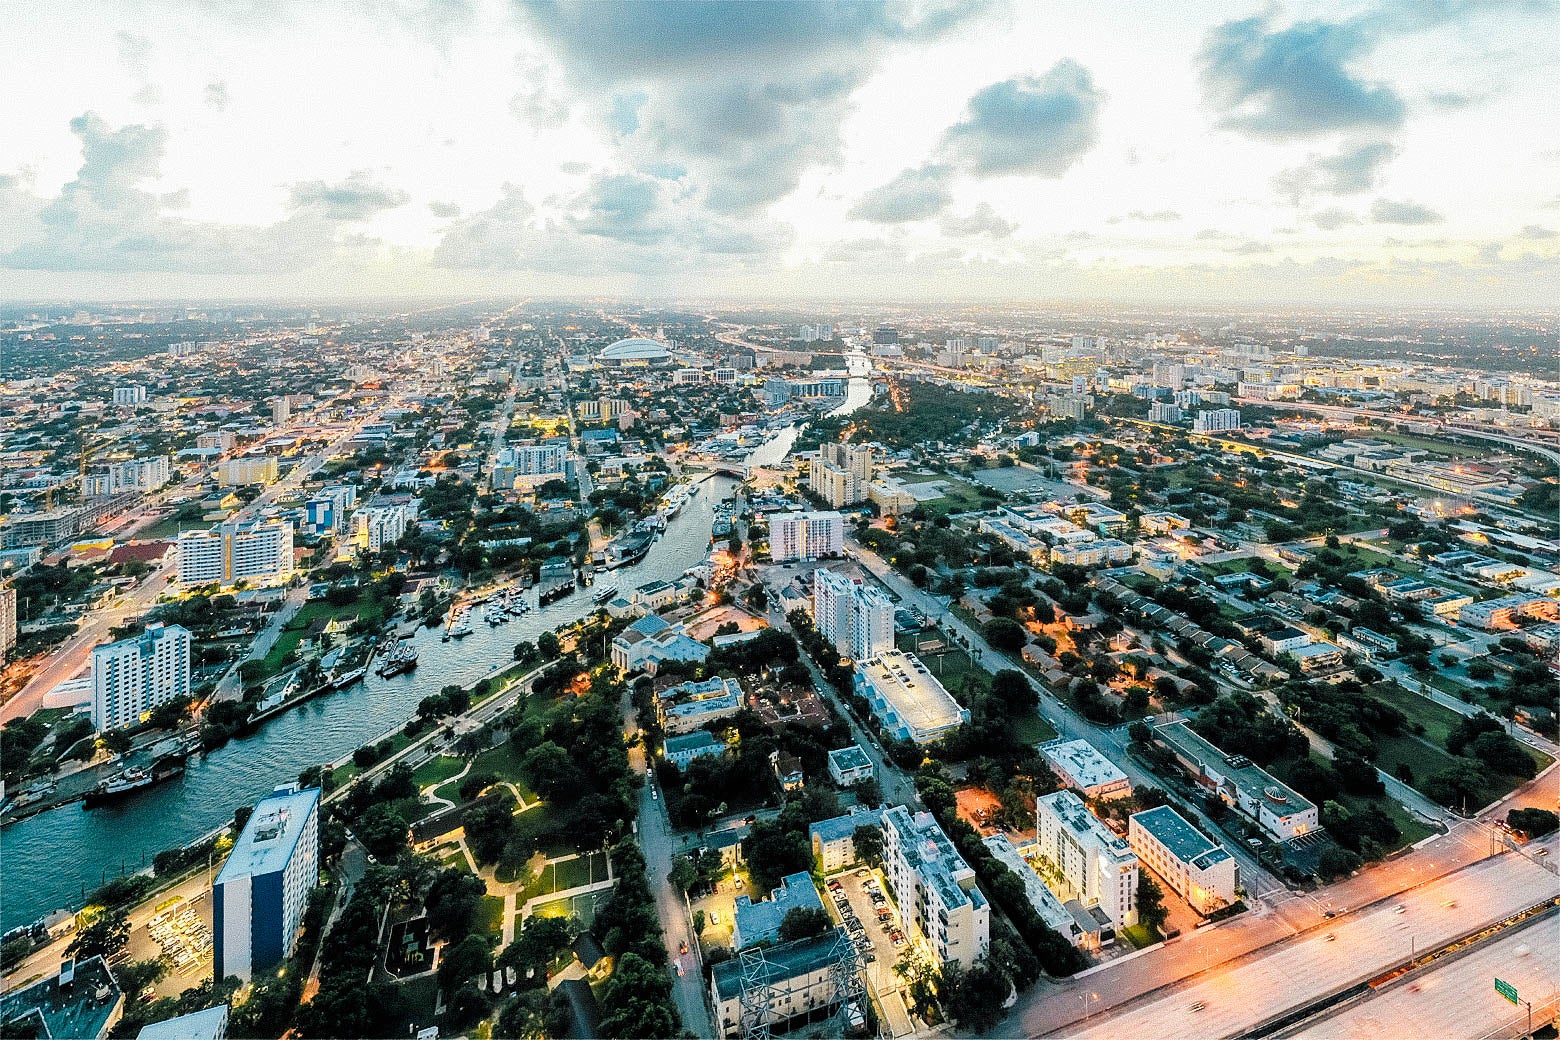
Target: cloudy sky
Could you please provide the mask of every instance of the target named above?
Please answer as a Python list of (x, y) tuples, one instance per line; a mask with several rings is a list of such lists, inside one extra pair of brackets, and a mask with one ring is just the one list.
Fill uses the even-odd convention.
[(10, 9), (0, 92), (0, 296), (13, 299), (287, 295), (640, 293), (695, 298), (922, 298), (1553, 308), (1560, 272), (1560, 10), (1551, 0), (1393, 0), (1291, 3), (1112, 0), (909, 4), (512, 2), (508, 0), (236, 0), (80, 3), (55, 0)]

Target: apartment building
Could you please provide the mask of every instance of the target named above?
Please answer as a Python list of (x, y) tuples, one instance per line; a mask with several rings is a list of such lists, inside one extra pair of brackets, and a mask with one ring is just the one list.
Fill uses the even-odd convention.
[(952, 734), (969, 718), (969, 711), (961, 707), (946, 689), (916, 656), (893, 649), (873, 658), (856, 661), (853, 690), (865, 699), (885, 729), (898, 739), (927, 744)]
[(814, 620), (819, 634), (832, 643), (841, 655), (856, 660), (871, 658), (894, 648), (893, 604), (878, 588), (855, 582), (843, 574), (827, 569), (820, 569), (814, 573)]
[(1228, 851), (1205, 836), (1167, 804), (1131, 815), (1127, 842), (1141, 861), (1200, 913), (1205, 915), (1235, 902), (1240, 884), (1238, 865)]
[(821, 446), (818, 457), (811, 462), (809, 472), (809, 488), (832, 508), (838, 508), (865, 500), (873, 471), (873, 452), (870, 446), (845, 443), (832, 443)]
[(301, 790), (294, 784), (280, 787), (256, 805), (213, 884), (212, 899), (215, 974), (218, 979), (232, 974), (246, 981), (273, 968), (293, 952), (310, 892), (317, 885), (319, 872), (319, 787)]
[(1133, 787), (1127, 775), (1085, 740), (1056, 740), (1040, 746), (1040, 752), (1063, 785), (1080, 791), (1084, 797), (1095, 800), (1130, 795)]
[[(1050, 886), (1064, 903), (1075, 898), (1087, 911), (1097, 910), (1110, 930), (1119, 931), (1137, 922), (1138, 861), (1130, 846), (1095, 817), (1075, 793), (1065, 789), (1037, 799), (1037, 852), (1053, 870), (1056, 881)], [(1102, 941), (1109, 941), (1109, 932), (1102, 929)]]
[(144, 714), (165, 703), (191, 695), (191, 633), (184, 627), (150, 623), (142, 633), (126, 639), (94, 647), (92, 651), (92, 719), (94, 728), (100, 732), (139, 723)]
[(218, 481), (220, 486), (240, 486), (258, 484), (270, 484), (278, 478), (278, 460), (272, 456), (257, 456), (225, 460), (218, 466)]
[(844, 547), (844, 517), (837, 511), (810, 511), (776, 514), (770, 522), (770, 550), (772, 560), (777, 563), (799, 560), (809, 561), (841, 555)]
[(903, 920), (911, 924), (925, 937), (939, 963), (956, 962), (967, 969), (989, 950), (990, 905), (975, 881), (975, 874), (929, 812), (912, 813), (903, 805), (884, 810), (881, 825), (883, 836), (883, 872)]
[(227, 523), (211, 530), (182, 532), (178, 540), (179, 559), (177, 580), (182, 585), (191, 586), (215, 583), (226, 586), (239, 582), (277, 584), (290, 580), (293, 573), (293, 528), (290, 522), (277, 518), (269, 518), (248, 523)]

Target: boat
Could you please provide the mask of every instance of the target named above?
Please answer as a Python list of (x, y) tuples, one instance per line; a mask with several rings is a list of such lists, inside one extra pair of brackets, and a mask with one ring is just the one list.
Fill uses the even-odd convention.
[(351, 670), (337, 677), (333, 678), (330, 685), (337, 690), (343, 689), (363, 679), (367, 673), (367, 667), (360, 667)]
[(448, 634), (453, 638), (459, 639), (472, 634), (473, 629), (470, 620), (469, 611), (462, 609), (452, 621)]
[(484, 614), (484, 619), (489, 625), (494, 627), (506, 623), (510, 619), (507, 610), (499, 603), (495, 602), (489, 605)]
[(386, 658), (376, 671), (377, 675), (387, 678), (414, 670), (418, 664), (418, 652), (416, 646), (409, 642), (400, 642), (396, 647)]
[(577, 587), (575, 579), (571, 577), (541, 590), (538, 594), (538, 606), (544, 607), (572, 593)]
[(131, 767), (107, 779), (88, 792), (84, 798), (84, 808), (91, 808), (114, 801), (178, 775), (185, 770), (184, 755), (172, 755), (158, 760), (148, 767)]
[(609, 586), (596, 592), (592, 597), (592, 603), (598, 606), (605, 604), (616, 596), (619, 590), (616, 586)]
[(645, 558), (654, 541), (656, 532), (652, 529), (637, 528), (608, 546), (608, 568), (612, 569), (637, 563)]

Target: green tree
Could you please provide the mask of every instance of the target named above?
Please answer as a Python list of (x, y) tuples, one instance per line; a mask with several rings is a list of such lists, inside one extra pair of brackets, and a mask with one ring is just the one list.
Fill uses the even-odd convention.
[(409, 832), (406, 822), (390, 805), (381, 803), (370, 806), (355, 823), (353, 830), (366, 849), (380, 862), (391, 862), (406, 848)]
[(1027, 635), (1023, 627), (1012, 619), (999, 617), (987, 622), (983, 630), (983, 635), (987, 643), (995, 649), (1007, 653), (1018, 653), (1027, 642)]
[(111, 957), (126, 945), (131, 931), (127, 912), (124, 907), (108, 907), (100, 912), (89, 924), (79, 930), (66, 949), (66, 954), (79, 960), (85, 960), (95, 956)]
[(619, 1038), (671, 1037), (676, 1035), (679, 1027), (678, 1015), (670, 996), (670, 980), (666, 971), (633, 952), (628, 952), (621, 957), (603, 992), (600, 1028), (604, 1037)]
[(988, 958), (982, 957), (966, 971), (955, 960), (944, 967), (939, 988), (940, 1002), (959, 1029), (977, 1033), (985, 1033), (996, 1027), (1004, 1017), (1004, 1005), (1014, 992), (1014, 985), (1009, 976)]
[(881, 829), (874, 826), (858, 826), (853, 833), (853, 848), (858, 861), (875, 868), (882, 864), (883, 840)]
[(784, 915), (778, 933), (780, 941), (785, 942), (820, 935), (829, 928), (831, 922), (827, 912), (818, 907), (793, 907)]
[(1163, 901), (1163, 891), (1154, 879), (1145, 871), (1140, 870), (1137, 891), (1137, 905), (1139, 922), (1155, 933), (1161, 931), (1168, 916), (1168, 912)]
[(453, 945), (445, 947), (441, 955), (437, 976), (438, 985), (447, 995), (453, 993), (467, 981), (492, 970), (491, 940), (486, 935), (470, 934)]
[(538, 636), (537, 643), (538, 650), (543, 660), (549, 661), (556, 660), (561, 654), (561, 644), (556, 634), (550, 631), (545, 631)]
[(430, 931), (438, 938), (448, 942), (458, 942), (473, 931), (486, 889), (483, 879), (462, 869), (453, 867), (444, 870), (434, 878), (424, 899)]
[(578, 787), (580, 783), (579, 773), (571, 754), (550, 739), (532, 748), (523, 755), (520, 765), (522, 774), (533, 789), (545, 799), (552, 801), (564, 796)]

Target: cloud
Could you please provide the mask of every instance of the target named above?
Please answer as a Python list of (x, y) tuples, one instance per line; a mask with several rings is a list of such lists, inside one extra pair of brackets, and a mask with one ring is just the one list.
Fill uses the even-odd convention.
[(846, 214), (849, 219), (888, 224), (925, 220), (935, 217), (952, 203), (950, 184), (952, 169), (946, 165), (930, 164), (917, 168), (907, 169), (885, 184), (863, 195)]
[(522, 85), (509, 102), (509, 110), (514, 117), (533, 129), (558, 129), (568, 120), (571, 106), (553, 90), (546, 64), (533, 55), (522, 55), (516, 58), (517, 73)]
[(663, 184), (655, 179), (637, 174), (598, 175), (587, 190), (574, 201), (573, 227), (582, 233), (643, 245), (661, 243), (672, 233), (672, 227), (664, 212)]
[(945, 132), (941, 150), (976, 176), (1029, 175), (1053, 178), (1061, 177), (1096, 144), (1098, 133), (1098, 115), (1106, 95), (1095, 87), (1088, 69), (1066, 58), (1040, 76), (1016, 77), (989, 85), (970, 97), (964, 117)]
[(1358, 215), (1338, 207), (1333, 207), (1316, 212), (1311, 215), (1311, 221), (1319, 228), (1326, 230), (1335, 230), (1343, 226), (1360, 224), (1361, 220)]
[(1523, 227), (1517, 237), (1528, 240), (1546, 240), (1560, 237), (1560, 232), (1540, 225), (1530, 224)]
[(1273, 252), (1272, 244), (1252, 240), (1230, 248), (1228, 252), (1238, 255), (1253, 255)]
[(337, 221), (364, 221), (383, 211), (400, 207), (410, 200), (406, 192), (381, 185), (375, 181), (369, 171), (359, 170), (351, 173), (346, 180), (332, 185), (320, 180), (295, 183), (290, 189), (289, 206), (296, 210), (311, 210), (320, 213), (327, 219)]
[(1135, 209), (1122, 216), (1107, 218), (1107, 223), (1137, 222), (1142, 223), (1154, 223), (1175, 222), (1182, 219), (1182, 214), (1174, 210), (1145, 211), (1140, 209)]
[(1298, 22), (1284, 29), (1271, 29), (1267, 15), (1226, 22), (1209, 31), (1197, 58), (1205, 99), (1219, 115), (1220, 125), (1257, 137), (1274, 140), (1299, 139), (1342, 131), (1392, 131), (1404, 123), (1406, 105), (1392, 86), (1362, 78), (1352, 67), (1375, 47), (1379, 34), (1364, 20), (1338, 24), (1319, 21)]
[(533, 219), (536, 210), (524, 197), (523, 189), (507, 182), (501, 188), (499, 197), (491, 207), (457, 221), (445, 230), (432, 258), (433, 266), (451, 268), (518, 268), (522, 265), (536, 235)]
[(203, 91), (203, 99), (205, 104), (220, 112), (226, 111), (231, 100), (226, 81), (219, 80), (207, 84)]
[(1273, 183), (1276, 191), (1293, 205), (1300, 205), (1306, 197), (1314, 194), (1345, 195), (1365, 193), (1374, 189), (1382, 166), (1397, 156), (1399, 149), (1391, 143), (1376, 141), (1346, 145), (1333, 155), (1313, 155), (1302, 165), (1284, 170), (1274, 178)]
[(1444, 220), (1445, 216), (1425, 205), (1409, 201), (1395, 201), (1379, 198), (1373, 202), (1370, 211), (1371, 219), (1376, 223), (1407, 225), (1424, 225), (1438, 223)]
[(137, 76), (145, 76), (149, 69), (154, 47), (149, 38), (134, 33), (122, 31), (114, 35), (120, 62), (126, 70)]
[(459, 217), (462, 211), (461, 207), (457, 204), (452, 202), (444, 202), (435, 200), (428, 203), (428, 209), (433, 216), (440, 219), (453, 219)]
[(950, 237), (971, 237), (984, 236), (996, 239), (1008, 238), (1016, 229), (1016, 225), (1000, 217), (989, 203), (983, 201), (969, 214), (962, 216), (950, 214), (943, 218), (940, 225), (943, 235)]
[(1198, 231), (1194, 236), (1194, 240), (1205, 241), (1216, 241), (1229, 240), (1235, 238), (1236, 236), (1228, 232), (1212, 228), (1206, 228)]

